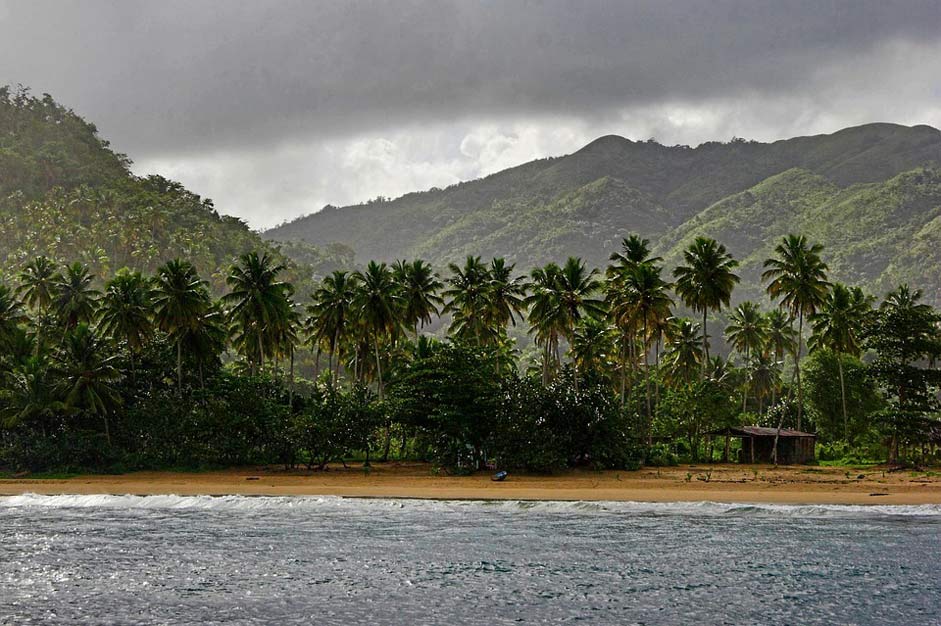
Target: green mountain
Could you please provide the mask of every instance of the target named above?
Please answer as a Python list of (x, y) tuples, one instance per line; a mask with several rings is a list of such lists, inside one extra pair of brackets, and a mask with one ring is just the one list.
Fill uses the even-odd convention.
[(475, 181), (344, 208), (329, 207), (266, 232), (268, 239), (324, 245), (338, 241), (354, 249), (358, 261), (420, 256), (438, 264), (458, 260), (468, 254), (505, 256), (523, 268), (575, 255), (601, 266), (627, 233), (637, 232), (656, 242), (657, 251), (674, 264), (683, 246), (695, 235), (708, 234), (725, 243), (744, 264), (746, 294), (756, 293), (760, 263), (783, 234), (800, 231), (823, 243), (835, 277), (881, 289), (899, 280), (909, 280), (935, 294), (932, 269), (941, 270), (941, 261), (934, 252), (941, 230), (941, 221), (936, 221), (941, 195), (941, 131), (927, 126), (910, 127), (881, 123), (848, 128), (835, 133), (766, 143), (736, 139), (728, 143), (709, 142), (694, 148), (628, 140), (617, 136), (602, 137), (572, 155), (535, 161)]
[[(218, 214), (211, 201), (200, 197), (177, 183), (158, 176), (136, 177), (129, 171), (130, 161), (98, 136), (96, 127), (45, 95), (38, 99), (24, 89), (0, 88), (0, 278), (15, 275), (22, 265), (41, 253), (60, 263), (79, 261), (86, 262), (102, 281), (124, 266), (149, 272), (173, 257), (183, 257), (193, 262), (217, 293), (223, 290), (226, 269), (238, 255), (251, 250), (272, 247), (238, 218)], [(292, 267), (292, 275), (301, 281), (310, 277), (310, 268)], [(293, 248), (312, 255), (309, 245), (297, 244)]]

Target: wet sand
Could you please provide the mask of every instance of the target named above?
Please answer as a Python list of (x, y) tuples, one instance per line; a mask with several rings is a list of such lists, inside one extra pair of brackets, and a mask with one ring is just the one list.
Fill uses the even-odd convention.
[(429, 465), (414, 463), (375, 464), (367, 474), (360, 465), (332, 466), (326, 471), (287, 471), (276, 468), (235, 468), (221, 471), (193, 472), (137, 472), (120, 475), (86, 475), (68, 478), (22, 478), (0, 479), (0, 496), (25, 493), (64, 494), (291, 495), (320, 495), (358, 497), (450, 499), (579, 500), (642, 501), (704, 501), (803, 504), (941, 504), (941, 472), (890, 471), (882, 468), (859, 469), (794, 466), (786, 467), (727, 465), (696, 465), (633, 471), (577, 471), (551, 476), (511, 474), (505, 482), (491, 482), (489, 473), (466, 476), (435, 475)]

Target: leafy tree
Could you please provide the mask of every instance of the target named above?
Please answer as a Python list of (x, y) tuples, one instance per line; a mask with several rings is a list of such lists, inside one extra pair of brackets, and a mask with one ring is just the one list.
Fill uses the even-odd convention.
[(871, 416), (881, 411), (884, 407), (877, 390), (868, 375), (867, 368), (856, 355), (834, 351), (824, 347), (815, 347), (805, 361), (804, 370), (809, 414), (813, 419), (823, 442), (833, 442), (841, 439), (848, 442), (856, 442), (870, 433), (872, 423)]
[(922, 366), (925, 361), (934, 362), (941, 354), (941, 341), (938, 328), (941, 318), (933, 308), (921, 301), (921, 290), (912, 290), (906, 285), (888, 294), (875, 313), (869, 317), (863, 335), (864, 347), (875, 352), (875, 358), (869, 368), (870, 374), (880, 387), (888, 403), (888, 408), (882, 415), (884, 428), (889, 438), (889, 463), (898, 462), (901, 440), (922, 436), (933, 424), (930, 415), (938, 409), (937, 391), (941, 376), (934, 368)]
[(733, 271), (738, 265), (723, 245), (710, 238), (697, 237), (683, 253), (685, 264), (673, 269), (676, 280), (674, 290), (687, 306), (702, 314), (702, 327), (703, 377), (705, 377), (705, 365), (709, 358), (709, 347), (707, 327), (707, 312), (718, 311), (729, 305), (733, 289), (740, 279)]

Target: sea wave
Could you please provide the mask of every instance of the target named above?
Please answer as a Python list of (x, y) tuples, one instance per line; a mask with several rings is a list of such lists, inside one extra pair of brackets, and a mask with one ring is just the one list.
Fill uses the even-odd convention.
[(870, 517), (876, 516), (941, 517), (941, 505), (841, 505), (831, 504), (798, 505), (786, 504), (699, 502), (533, 501), (517, 500), (448, 500), (338, 497), (334, 496), (282, 496), (202, 495), (192, 496), (170, 495), (44, 495), (27, 493), (19, 495), (0, 497), (0, 509), (44, 507), (109, 509), (133, 509), (231, 511), (261, 511), (294, 510), (305, 511), (400, 509), (439, 511), (460, 511), (481, 508), (511, 512), (635, 515), (748, 516), (787, 517)]

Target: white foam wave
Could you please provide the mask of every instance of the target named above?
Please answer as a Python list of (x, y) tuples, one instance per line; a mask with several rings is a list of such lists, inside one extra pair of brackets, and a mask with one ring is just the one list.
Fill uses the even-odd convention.
[(211, 511), (265, 511), (290, 510), (307, 511), (400, 509), (438, 511), (456, 511), (481, 508), (489, 510), (579, 514), (733, 516), (801, 517), (855, 517), (896, 516), (941, 517), (941, 505), (801, 505), (697, 502), (531, 501), (505, 500), (445, 500), (354, 498), (327, 496), (227, 496), (133, 495), (43, 495), (29, 493), (20, 495), (0, 497), (0, 509), (43, 507), (105, 509), (202, 510)]

